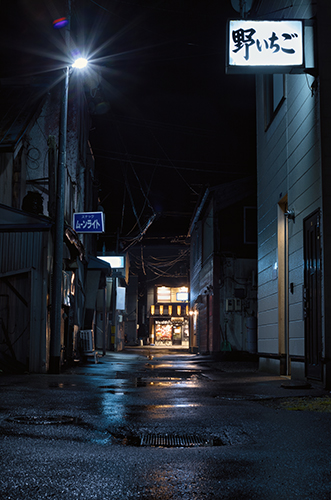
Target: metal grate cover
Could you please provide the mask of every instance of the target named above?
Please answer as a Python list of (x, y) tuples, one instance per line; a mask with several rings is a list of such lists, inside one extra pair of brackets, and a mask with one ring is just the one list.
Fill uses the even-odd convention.
[(209, 446), (218, 446), (223, 444), (218, 439), (216, 444), (213, 439), (208, 439), (205, 437), (194, 435), (160, 434), (149, 434), (145, 435), (142, 435), (140, 441), (140, 446), (165, 447), (186, 447)]

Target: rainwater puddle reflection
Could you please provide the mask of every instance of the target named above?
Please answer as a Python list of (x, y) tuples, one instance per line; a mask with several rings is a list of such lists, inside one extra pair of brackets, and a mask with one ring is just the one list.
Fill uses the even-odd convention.
[(49, 388), (52, 389), (56, 388), (63, 389), (69, 387), (77, 387), (77, 384), (72, 384), (56, 383), (51, 383), (53, 384), (49, 384)]
[(167, 377), (169, 378), (155, 379), (136, 379), (136, 383), (135, 387), (139, 387), (158, 386), (170, 386), (175, 384), (179, 384), (183, 383), (183, 382), (181, 378), (171, 377)]
[(155, 409), (174, 408), (195, 407), (201, 407), (202, 405), (198, 403), (180, 403), (176, 404), (172, 404), (156, 405), (148, 405), (147, 407), (150, 409)]
[(192, 378), (188, 379), (183, 379), (179, 377), (146, 378), (138, 377), (131, 380), (116, 380), (116, 383), (104, 385), (99, 386), (99, 388), (111, 393), (116, 394), (127, 394), (126, 389), (142, 388), (147, 387), (167, 387), (175, 385), (180, 385), (182, 386), (195, 384), (197, 382), (197, 378), (193, 376)]

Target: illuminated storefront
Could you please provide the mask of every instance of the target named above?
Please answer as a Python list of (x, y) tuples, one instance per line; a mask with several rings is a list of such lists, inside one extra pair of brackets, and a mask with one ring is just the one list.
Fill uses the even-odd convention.
[(155, 301), (150, 307), (150, 344), (168, 346), (182, 346), (189, 347), (189, 292), (187, 287), (172, 287), (158, 286), (155, 290)]

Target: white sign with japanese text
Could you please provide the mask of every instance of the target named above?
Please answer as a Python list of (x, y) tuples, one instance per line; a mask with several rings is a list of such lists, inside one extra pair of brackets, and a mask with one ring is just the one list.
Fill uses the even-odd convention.
[(230, 20), (228, 32), (228, 67), (286, 67), (301, 67), (304, 63), (303, 36), (303, 22), (290, 20), (270, 21)]

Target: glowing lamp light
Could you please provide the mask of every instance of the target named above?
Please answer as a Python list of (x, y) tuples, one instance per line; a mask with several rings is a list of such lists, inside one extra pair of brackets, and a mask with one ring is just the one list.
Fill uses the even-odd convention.
[(88, 63), (87, 59), (81, 57), (77, 59), (76, 59), (73, 64), (72, 66), (75, 68), (82, 69), (86, 67)]
[(62, 17), (62, 18), (57, 19), (53, 21), (53, 26), (55, 29), (59, 29), (65, 27), (68, 23), (69, 22), (67, 18), (66, 17)]

